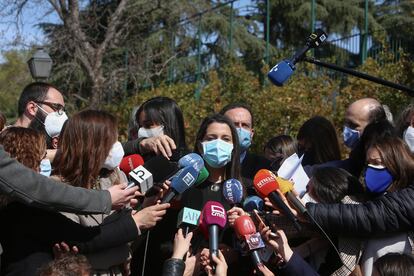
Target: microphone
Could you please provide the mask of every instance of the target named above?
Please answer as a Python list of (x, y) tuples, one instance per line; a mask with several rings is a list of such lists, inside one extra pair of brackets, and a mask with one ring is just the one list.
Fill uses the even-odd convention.
[(193, 166), (188, 166), (184, 168), (183, 168), (176, 173), (171, 179), (171, 186), (167, 193), (163, 198), (160, 203), (167, 203), (171, 201), (176, 195), (181, 194), (189, 188), (195, 183), (198, 176), (198, 172), (196, 170)]
[(241, 182), (236, 179), (228, 179), (230, 180), (226, 180), (223, 184), (223, 195), (229, 204), (233, 206), (238, 204), (242, 201), (243, 195), (243, 188)]
[(204, 161), (201, 156), (195, 153), (190, 153), (180, 158), (178, 162), (178, 166), (181, 168), (182, 168), (189, 166), (193, 166), (199, 173), (204, 167)]
[(209, 176), (209, 172), (208, 171), (204, 166), (200, 171), (197, 179), (195, 185), (197, 185), (204, 182)]
[(301, 227), (297, 219), (283, 201), (279, 194), (276, 192), (279, 188), (278, 182), (276, 181), (276, 177), (271, 171), (264, 169), (260, 169), (256, 174), (254, 178), (253, 182), (255, 189), (259, 196), (263, 198), (268, 197), (271, 202), (283, 211), (283, 212), (294, 225), (297, 230), (301, 232)]
[(184, 234), (185, 238), (188, 233), (188, 232), (198, 226), (200, 216), (201, 212), (191, 208), (185, 207), (179, 212), (177, 222), (177, 228), (183, 228), (185, 229)]
[(201, 231), (205, 234), (209, 241), (209, 248), (211, 256), (213, 255), (218, 256), (218, 245), (219, 229), (223, 229), (227, 223), (227, 219), (226, 212), (222, 204), (218, 202), (214, 201), (208, 201), (204, 206), (200, 218), (201, 221), (200, 226)]
[(130, 155), (123, 157), (119, 166), (120, 169), (127, 175), (135, 168), (136, 168), (144, 164), (144, 160), (141, 155), (137, 154), (134, 154)]
[(234, 227), (236, 234), (242, 242), (242, 248), (247, 249), (250, 253), (253, 262), (256, 267), (258, 267), (258, 265), (263, 263), (259, 255), (258, 250), (265, 247), (264, 243), (260, 235), (256, 230), (256, 228), (251, 218), (246, 215), (244, 215), (237, 218), (234, 223)]
[(269, 71), (268, 76), (272, 83), (278, 86), (283, 86), (284, 82), (286, 82), (296, 69), (295, 64), (299, 61), (304, 57), (308, 50), (321, 46), (323, 42), (327, 39), (327, 34), (320, 29), (318, 29), (308, 37), (306, 43), (305, 47), (296, 52), (293, 57), (289, 60), (287, 59), (280, 62), (276, 65)]
[(142, 165), (136, 168), (129, 173), (129, 177), (134, 181), (134, 183), (138, 184), (142, 193), (145, 193), (146, 198), (147, 197), (155, 195), (158, 191), (153, 188), (154, 183), (162, 183), (176, 173), (179, 169), (176, 163), (170, 161), (161, 155), (157, 155), (150, 159)]
[(307, 214), (307, 209), (295, 195), (292, 191), (293, 189), (293, 183), (280, 177), (276, 177), (276, 179), (279, 184), (280, 191), (286, 196), (288, 200), (292, 203), (296, 210), (297, 210), (302, 214)]
[(256, 196), (250, 196), (246, 198), (243, 203), (243, 209), (248, 212), (252, 212), (254, 210), (258, 210), (256, 211), (263, 212), (264, 210), (264, 202), (260, 197)]

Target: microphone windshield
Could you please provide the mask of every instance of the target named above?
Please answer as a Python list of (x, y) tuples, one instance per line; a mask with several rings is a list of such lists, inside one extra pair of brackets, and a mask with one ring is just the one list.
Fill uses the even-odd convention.
[(276, 177), (277, 183), (278, 181), (280, 191), (284, 194), (293, 190), (293, 183), (280, 177)]
[(268, 77), (271, 81), (271, 82), (277, 86), (283, 86), (283, 85), (289, 78), (293, 73), (296, 68), (295, 67), (291, 62), (287, 60), (284, 60), (280, 62), (269, 71), (268, 76)]
[(178, 162), (178, 166), (181, 168), (189, 166), (193, 166), (199, 173), (204, 167), (204, 161), (201, 156), (195, 153), (190, 153), (180, 158)]
[(243, 215), (234, 220), (234, 228), (237, 235), (237, 236), (241, 237), (247, 235), (253, 234), (257, 232), (256, 229), (255, 225), (252, 219), (247, 215)]
[(200, 171), (197, 179), (195, 185), (197, 185), (204, 182), (209, 176), (209, 172), (208, 171), (204, 166)]
[(178, 167), (176, 163), (172, 162), (171, 162), (163, 156), (162, 155), (158, 155), (153, 157), (146, 162), (145, 161), (144, 166), (153, 176), (155, 184), (156, 183), (162, 183), (166, 180), (168, 179), (178, 171)]
[(276, 180), (276, 176), (270, 171), (265, 169), (260, 169), (256, 174), (253, 180), (253, 184), (256, 191), (260, 197), (267, 197), (271, 192), (275, 192), (279, 187), (279, 186)]
[(243, 209), (248, 212), (252, 212), (253, 210), (262, 211), (264, 210), (264, 202), (260, 197), (256, 196), (250, 196), (246, 198), (243, 204)]
[(137, 154), (133, 154), (131, 155), (130, 155), (123, 157), (119, 166), (120, 169), (127, 175), (134, 169), (144, 164), (144, 160), (141, 155)]
[(223, 190), (223, 195), (227, 201), (231, 204), (237, 204), (241, 202), (243, 197), (243, 188), (241, 182), (236, 179), (228, 179), (230, 180), (226, 180), (223, 184), (224, 185)]
[(202, 223), (204, 226), (215, 225), (219, 226), (220, 228), (224, 228), (226, 224), (227, 220), (226, 212), (222, 204), (218, 202), (214, 201), (208, 201), (205, 205), (202, 211), (202, 217), (199, 218), (202, 219)]
[(181, 194), (189, 188), (195, 183), (198, 176), (198, 173), (194, 167), (190, 166), (183, 168), (180, 170), (172, 177), (171, 182), (171, 187), (179, 194)]

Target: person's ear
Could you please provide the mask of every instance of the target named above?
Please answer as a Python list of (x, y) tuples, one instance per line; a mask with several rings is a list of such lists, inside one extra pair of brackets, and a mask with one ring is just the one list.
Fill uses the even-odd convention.
[(254, 132), (255, 132), (253, 127), (251, 130), (251, 132), (250, 137), (252, 141), (254, 134)]
[(37, 113), (38, 108), (37, 104), (33, 101), (29, 101), (26, 106), (25, 112), (27, 117), (31, 118), (35, 117), (36, 111)]
[(52, 143), (52, 148), (55, 149), (57, 149), (59, 140), (59, 137), (56, 137), (52, 138), (52, 142), (51, 145)]

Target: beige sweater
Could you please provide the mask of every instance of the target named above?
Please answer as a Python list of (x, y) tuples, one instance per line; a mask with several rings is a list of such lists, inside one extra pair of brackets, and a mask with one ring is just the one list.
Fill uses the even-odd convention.
[[(128, 243), (117, 247), (111, 248), (86, 255), (94, 271), (99, 271), (99, 275), (110, 275), (109, 268), (116, 266), (122, 267), (130, 257), (130, 252)], [(86, 226), (96, 226), (101, 224), (108, 215), (104, 214), (86, 215), (80, 215), (73, 213), (62, 212), (63, 215), (80, 224)], [(100, 178), (97, 182), (97, 187), (93, 188), (105, 190), (114, 185), (123, 182), (127, 182), (127, 178), (125, 174), (117, 168), (108, 177)], [(121, 273), (117, 273), (113, 271), (112, 275), (122, 275)]]

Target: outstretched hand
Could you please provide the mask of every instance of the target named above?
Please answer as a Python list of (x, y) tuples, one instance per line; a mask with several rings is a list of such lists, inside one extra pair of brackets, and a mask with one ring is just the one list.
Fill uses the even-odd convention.
[(136, 196), (136, 192), (138, 192), (138, 187), (136, 186), (132, 187), (128, 189), (124, 189), (127, 187), (127, 183), (122, 183), (120, 184), (111, 186), (108, 190), (111, 196), (112, 205), (112, 209), (116, 209), (114, 210), (120, 209), (124, 207)]

